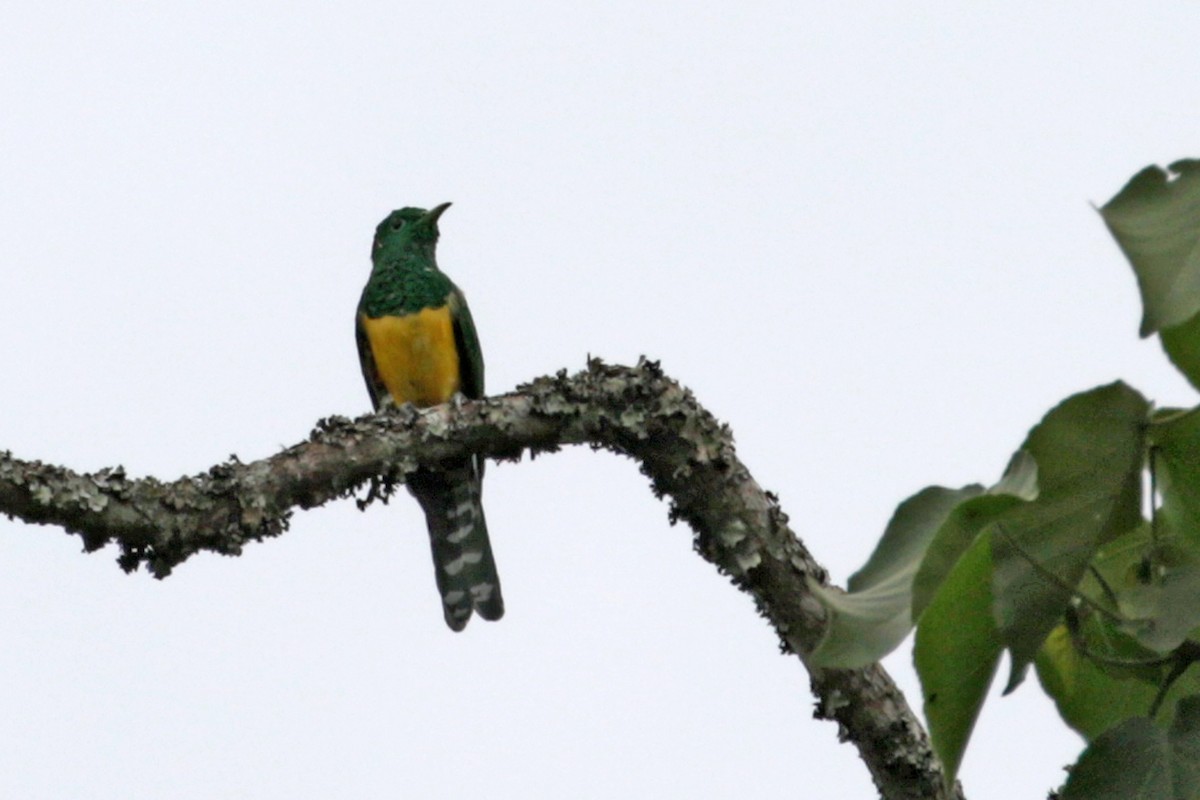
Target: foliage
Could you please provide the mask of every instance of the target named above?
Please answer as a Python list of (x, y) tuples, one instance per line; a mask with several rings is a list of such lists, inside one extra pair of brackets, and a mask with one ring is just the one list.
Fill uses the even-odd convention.
[(1192, 696), (1181, 701), (1173, 723), (1168, 729), (1156, 725), (1146, 716), (1132, 716), (1097, 737), (1073, 769), (1062, 794), (1063, 800), (1151, 800), (1155, 798), (1192, 798), (1200, 794), (1200, 776), (1195, 769), (1200, 756), (1200, 697)]
[[(1019, 687), (1031, 663), (1065, 722), (1089, 741), (1063, 790), (1063, 798), (1200, 798), (1200, 667), (1193, 666), (1200, 658), (1200, 410), (1156, 410), (1139, 392), (1119, 382), (1069, 396), (1034, 426), (995, 486), (927, 487), (900, 504), (867, 564), (849, 580), (847, 591), (814, 585), (829, 614), (829, 625), (810, 659), (819, 667), (852, 668), (867, 665), (894, 649), (915, 628), (914, 656), (934, 745), (952, 781), (1004, 651), (1011, 665), (1005, 693)], [(1200, 161), (1180, 161), (1167, 168), (1145, 168), (1099, 212), (1135, 271), (1143, 303), (1142, 336), (1158, 334), (1169, 359), (1195, 386), (1200, 387)]]

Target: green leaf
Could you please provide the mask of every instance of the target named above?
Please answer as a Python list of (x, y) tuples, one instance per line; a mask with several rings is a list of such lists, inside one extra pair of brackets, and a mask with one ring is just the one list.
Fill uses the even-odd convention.
[[(1037, 675), (1044, 691), (1054, 700), (1060, 715), (1067, 724), (1090, 741), (1115, 724), (1129, 717), (1146, 714), (1158, 691), (1155, 683), (1137, 679), (1132, 673), (1119, 677), (1084, 655), (1075, 647), (1065, 626), (1059, 625), (1048, 636), (1035, 661)], [(1154, 670), (1157, 676), (1162, 670)]]
[(833, 587), (824, 587), (810, 580), (810, 589), (829, 611), (829, 620), (820, 642), (810, 656), (810, 664), (816, 667), (846, 669), (857, 669), (877, 661), (897, 647), (913, 627), (909, 612), (911, 592), (911, 577), (897, 574), (890, 580), (856, 593), (845, 593)]
[(1037, 465), (1030, 454), (1022, 450), (1014, 455), (1001, 481), (982, 495), (964, 500), (949, 514), (928, 546), (913, 581), (912, 592), (912, 618), (918, 619), (958, 560), (985, 527), (1009, 509), (1024, 501), (1035, 499), (1037, 495)]
[(895, 649), (912, 628), (912, 581), (929, 542), (955, 507), (965, 499), (978, 495), (984, 490), (981, 486), (973, 485), (956, 490), (940, 487), (928, 487), (900, 504), (866, 565), (848, 580), (848, 593), (810, 581), (810, 587), (829, 612), (829, 621), (820, 643), (809, 657), (814, 666), (832, 668), (858, 668), (874, 662)]
[(1156, 412), (1148, 430), (1160, 503), (1153, 528), (1145, 525), (1123, 538), (1123, 548), (1099, 555), (1094, 563), (1118, 598), (1117, 610), (1127, 620), (1123, 628), (1149, 649), (1162, 655), (1176, 649), (1200, 624), (1200, 604), (1194, 600), (1200, 596), (1200, 462), (1200, 413), (1195, 410)]
[(1031, 455), (1019, 451), (1011, 460), (1001, 480), (986, 492), (976, 484), (955, 490), (942, 487), (928, 487), (899, 504), (874, 552), (865, 566), (848, 580), (849, 593), (810, 581), (810, 589), (828, 610), (829, 620), (820, 643), (810, 656), (812, 665), (829, 668), (858, 668), (877, 661), (900, 644), (958, 559), (987, 522), (1022, 500), (1037, 496), (1037, 467)]
[(991, 589), (992, 551), (989, 533), (985, 532), (978, 536), (952, 569), (923, 614), (917, 627), (913, 660), (921, 681), (925, 712), (933, 745), (952, 783), (960, 765), (965, 748), (998, 664), (1003, 645), (993, 622)]
[(898, 571), (915, 570), (930, 541), (952, 510), (960, 503), (985, 491), (981, 485), (973, 484), (959, 489), (951, 489), (937, 486), (927, 487), (901, 503), (897, 508), (887, 526), (883, 536), (865, 565), (848, 579), (847, 588), (849, 592), (857, 592), (884, 582)]
[(1147, 167), (1133, 177), (1117, 195), (1100, 209), (1104, 221), (1134, 269), (1142, 297), (1144, 313), (1140, 333), (1144, 336), (1186, 322), (1200, 311), (1200, 161), (1183, 160), (1170, 164), (1169, 171), (1156, 166)]
[(1200, 408), (1189, 411), (1157, 414), (1148, 431), (1149, 441), (1154, 450), (1154, 464), (1158, 488), (1162, 501), (1160, 513), (1164, 515), (1173, 532), (1195, 545), (1200, 546)]
[(1149, 523), (1143, 522), (1140, 526), (1100, 548), (1090, 565), (1092, 569), (1080, 585), (1080, 593), (1119, 617), (1112, 625), (1131, 637), (1145, 650), (1135, 656), (1145, 659), (1161, 656), (1177, 648), (1200, 623), (1200, 606), (1193, 599), (1200, 595), (1200, 562), (1193, 548), (1179, 546), (1177, 537), (1163, 534), (1161, 521), (1157, 535)]
[[(1144, 583), (1146, 555), (1155, 545), (1148, 522), (1136, 529), (1100, 548), (1092, 563), (1092, 569), (1080, 584), (1080, 593), (1091, 601), (1076, 605), (1077, 633), (1073, 638), (1063, 624), (1053, 630), (1036, 657), (1037, 674), (1044, 690), (1055, 702), (1062, 719), (1089, 741), (1127, 717), (1146, 715), (1174, 663), (1152, 664), (1160, 655), (1144, 646), (1132, 635), (1142, 622), (1112, 619), (1092, 609), (1093, 604), (1113, 611), (1117, 606), (1127, 613), (1129, 587), (1138, 587)], [(1176, 700), (1200, 692), (1200, 670), (1189, 669), (1173, 683), (1158, 714), (1158, 723), (1164, 727), (1171, 722)], [(1115, 605), (1110, 592), (1116, 595)]]
[(1145, 647), (1157, 653), (1166, 654), (1178, 648), (1200, 624), (1200, 561), (1194, 552), (1167, 544), (1158, 546), (1138, 574), (1138, 579), (1133, 585), (1118, 593), (1120, 611), (1128, 620), (1123, 627)]
[(1011, 459), (1000, 481), (988, 490), (988, 494), (997, 495), (1011, 495), (1023, 500), (1030, 501), (1036, 499), (1039, 493), (1038, 486), (1038, 471), (1036, 459), (1027, 451), (1022, 449), (1017, 451)]
[(1164, 730), (1145, 717), (1136, 717), (1126, 720), (1099, 736), (1084, 752), (1073, 769), (1062, 793), (1063, 800), (1193, 800), (1200, 797), (1200, 697), (1192, 696), (1179, 701), (1174, 721), (1169, 730)]
[(1023, 447), (1037, 460), (1039, 492), (1037, 500), (1011, 508), (993, 525), (993, 587), (997, 625), (1012, 656), (1012, 672), (1005, 692), (1014, 690), (1050, 632), (1061, 620), (1064, 610), (1098, 547), (1141, 523), (1140, 500), (1144, 430), (1149, 404), (1140, 394), (1119, 382), (1072, 396), (1055, 408), (1031, 431)]
[(983, 530), (1006, 511), (1022, 502), (1019, 498), (1009, 495), (986, 494), (965, 501), (955, 508), (945, 521), (930, 544), (912, 582), (911, 601), (913, 619), (919, 619), (959, 560)]
[(1187, 322), (1159, 331), (1161, 345), (1171, 361), (1195, 388), (1200, 388), (1200, 314), (1190, 318)]

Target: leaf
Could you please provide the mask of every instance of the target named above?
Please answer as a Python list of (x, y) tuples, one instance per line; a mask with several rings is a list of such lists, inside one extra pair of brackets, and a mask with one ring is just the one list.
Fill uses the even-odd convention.
[(810, 588), (829, 612), (829, 622), (818, 645), (809, 658), (814, 666), (833, 668), (858, 668), (874, 662), (898, 647), (962, 553), (986, 524), (1019, 501), (1037, 496), (1037, 467), (1031, 455), (1020, 450), (1010, 461), (1001, 480), (987, 491), (975, 484), (957, 490), (930, 486), (899, 504), (880, 541), (865, 566), (848, 580), (848, 593), (810, 581)]
[(1095, 562), (1118, 597), (1118, 611), (1128, 620), (1124, 628), (1148, 649), (1164, 654), (1176, 649), (1200, 624), (1200, 604), (1194, 600), (1200, 596), (1200, 462), (1200, 411), (1158, 411), (1148, 428), (1158, 494), (1161, 499), (1153, 528), (1145, 526), (1128, 537), (1123, 552), (1110, 552)]
[(929, 546), (912, 582), (911, 599), (911, 612), (914, 619), (919, 619), (934, 597), (951, 571), (984, 528), (1022, 500), (1014, 496), (985, 494), (965, 501), (955, 508), (940, 528)]
[(958, 489), (951, 489), (937, 486), (927, 487), (901, 503), (893, 514), (879, 543), (865, 565), (848, 580), (847, 589), (852, 593), (883, 582), (899, 570), (914, 569), (923, 556), (928, 544), (948, 515), (963, 500), (979, 495), (985, 491), (981, 485), (974, 484)]
[(1160, 520), (1158, 533), (1146, 522), (1099, 549), (1091, 564), (1092, 572), (1086, 576), (1080, 586), (1081, 593), (1120, 617), (1120, 621), (1112, 624), (1134, 639), (1144, 651), (1135, 656), (1145, 659), (1161, 656), (1177, 648), (1200, 623), (1200, 605), (1193, 599), (1200, 595), (1200, 560), (1194, 548), (1169, 532), (1169, 527)]
[[(1170, 665), (1121, 668), (1100, 663), (1077, 650), (1065, 626), (1060, 625), (1052, 631), (1036, 658), (1036, 671), (1043, 689), (1054, 701), (1061, 717), (1071, 727), (1090, 741), (1121, 720), (1147, 713), (1170, 669)], [(1104, 620), (1094, 616), (1083, 623), (1081, 634), (1091, 652), (1107, 657), (1133, 660), (1153, 655)], [(1174, 701), (1188, 695), (1200, 693), (1200, 670), (1191, 669), (1184, 673), (1171, 687), (1159, 715), (1161, 725), (1169, 724), (1174, 710)]]
[[(1112, 620), (1091, 609), (1088, 602), (1077, 605), (1077, 635), (1073, 638), (1063, 624), (1053, 630), (1036, 657), (1037, 674), (1044, 690), (1055, 702), (1061, 717), (1089, 741), (1125, 718), (1146, 714), (1174, 663), (1150, 664), (1159, 654), (1144, 646), (1132, 635), (1143, 622)], [(1111, 609), (1110, 591), (1116, 594), (1117, 604), (1125, 614), (1131, 611), (1127, 591), (1144, 583), (1146, 555), (1155, 543), (1148, 522), (1100, 548), (1092, 563), (1092, 569), (1080, 584), (1080, 592), (1093, 603)], [(1171, 685), (1156, 722), (1165, 728), (1172, 720), (1176, 700), (1200, 692), (1200, 670), (1188, 669)]]
[(810, 581), (810, 588), (830, 613), (829, 622), (817, 647), (810, 655), (811, 666), (826, 668), (856, 669), (878, 661), (897, 647), (912, 629), (912, 621), (909, 613), (911, 592), (911, 575), (896, 574), (883, 583), (856, 593), (848, 593)]
[(1159, 545), (1138, 574), (1138, 580), (1130, 587), (1118, 593), (1120, 611), (1128, 620), (1123, 627), (1145, 647), (1157, 653), (1166, 654), (1178, 648), (1200, 624), (1200, 562), (1194, 552), (1170, 545)]
[(877, 661), (897, 647), (912, 628), (912, 581), (930, 540), (954, 508), (965, 499), (978, 495), (984, 490), (981, 486), (973, 485), (956, 490), (940, 487), (928, 487), (900, 504), (866, 565), (848, 580), (848, 593), (810, 581), (810, 587), (829, 612), (829, 621), (821, 641), (809, 657), (814, 666), (832, 668), (858, 668)]
[(1000, 481), (988, 490), (988, 494), (997, 495), (1011, 495), (1023, 500), (1035, 500), (1039, 494), (1038, 485), (1038, 471), (1036, 459), (1026, 450), (1022, 449), (1016, 452), (1011, 459)]
[(991, 588), (992, 550), (989, 533), (977, 537), (950, 572), (921, 617), (917, 627), (914, 650), (914, 662), (921, 681), (925, 712), (933, 745), (945, 768), (948, 782), (952, 783), (960, 765), (965, 748), (998, 665), (1002, 643), (993, 621)]
[(1037, 500), (1009, 509), (995, 525), (993, 584), (997, 625), (1012, 656), (1012, 670), (1005, 692), (1014, 690), (1052, 629), (1059, 623), (1074, 590), (1099, 546), (1137, 526), (1141, 522), (1140, 501), (1144, 430), (1149, 404), (1139, 393), (1119, 382), (1071, 396), (1055, 408), (1031, 431), (1023, 447), (1037, 460), (1039, 492)]
[(1145, 717), (1136, 717), (1126, 720), (1102, 734), (1086, 749), (1072, 770), (1061, 795), (1064, 800), (1193, 800), (1200, 797), (1200, 697), (1192, 696), (1179, 701), (1174, 721), (1169, 730), (1164, 730)]
[(1079, 652), (1075, 647), (1065, 626), (1059, 625), (1048, 636), (1035, 661), (1037, 675), (1044, 690), (1055, 702), (1060, 715), (1067, 724), (1090, 741), (1113, 725), (1127, 718), (1146, 713), (1158, 691), (1155, 685), (1128, 675), (1122, 678), (1115, 677)]
[(1037, 495), (1037, 467), (1032, 455), (1021, 449), (1013, 457), (1000, 482), (988, 490), (986, 494), (964, 500), (949, 514), (928, 546), (913, 581), (912, 592), (912, 617), (917, 620), (955, 564), (985, 526), (1022, 501), (1033, 500)]
[(1135, 271), (1143, 303), (1143, 317), (1140, 333), (1143, 337), (1185, 322), (1200, 312), (1200, 206), (1200, 161), (1182, 160), (1170, 165), (1169, 171), (1157, 166), (1147, 167), (1134, 176), (1120, 192), (1099, 210), (1107, 226)]
[(1159, 334), (1161, 344), (1169, 359), (1194, 387), (1200, 388), (1200, 313), (1181, 324), (1161, 330)]
[(1173, 532), (1200, 547), (1200, 408), (1189, 411), (1157, 414), (1148, 429), (1148, 438), (1154, 450), (1154, 464), (1159, 492), (1162, 498), (1161, 513), (1165, 515)]

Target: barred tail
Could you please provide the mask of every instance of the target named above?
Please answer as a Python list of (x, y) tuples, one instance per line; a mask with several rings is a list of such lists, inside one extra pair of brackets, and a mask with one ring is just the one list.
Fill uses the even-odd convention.
[(485, 620), (498, 620), (504, 611), (500, 587), (481, 502), (481, 474), (476, 460), (472, 458), (449, 466), (440, 471), (420, 470), (411, 476), (407, 485), (424, 510), (429, 531), (437, 585), (442, 598), (445, 619), (451, 630), (460, 631), (465, 627), (474, 610)]

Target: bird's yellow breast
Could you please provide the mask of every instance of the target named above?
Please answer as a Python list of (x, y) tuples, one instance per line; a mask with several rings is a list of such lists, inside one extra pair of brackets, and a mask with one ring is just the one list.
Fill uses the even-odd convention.
[(447, 402), (461, 386), (459, 357), (454, 335), (454, 328), (449, 306), (427, 308), (410, 315), (373, 318), (362, 315), (361, 320), (379, 376), (397, 405), (409, 402), (419, 406), (429, 406)]

